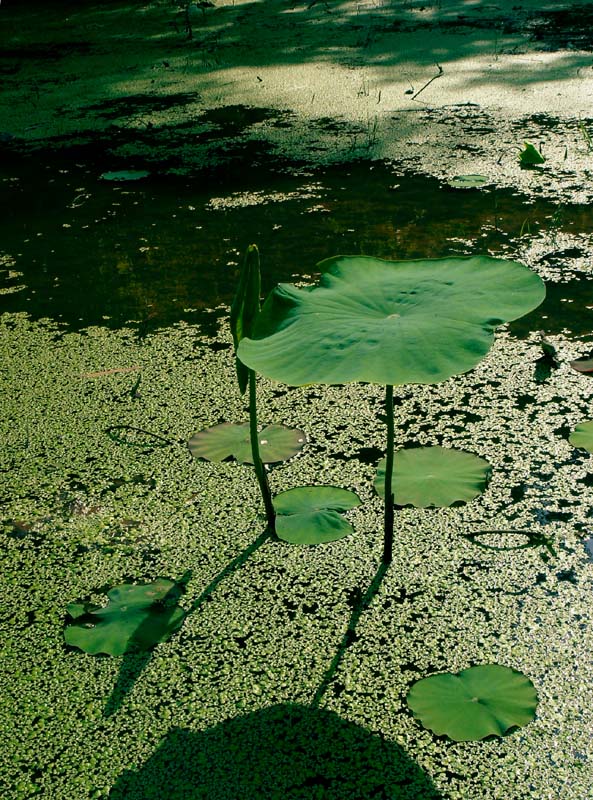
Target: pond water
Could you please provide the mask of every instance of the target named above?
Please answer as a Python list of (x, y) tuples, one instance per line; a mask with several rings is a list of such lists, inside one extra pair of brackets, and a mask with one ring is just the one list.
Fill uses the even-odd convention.
[(546, 200), (528, 201), (516, 192), (488, 187), (480, 189), (454, 189), (429, 177), (402, 172), (394, 163), (363, 161), (315, 169), (287, 163), (250, 167), (234, 162), (191, 177), (151, 174), (141, 180), (113, 181), (101, 179), (108, 166), (82, 160), (49, 159), (40, 167), (38, 157), (6, 163), (0, 168), (0, 201), (3, 207), (2, 252), (15, 261), (4, 272), (4, 310), (26, 311), (34, 318), (49, 317), (77, 328), (98, 324), (114, 328), (134, 320), (144, 331), (183, 320), (215, 324), (216, 314), (204, 313), (232, 300), (242, 255), (248, 243), (257, 242), (262, 254), (263, 288), (266, 293), (278, 282), (312, 277), (316, 262), (336, 253), (376, 255), (390, 260), (481, 253), (524, 259), (546, 278), (551, 273), (546, 303), (511, 328), (519, 336), (535, 329), (587, 337), (593, 329), (591, 277), (581, 265), (587, 249), (576, 238), (593, 230), (593, 209), (589, 206), (561, 206)]
[[(495, 186), (460, 191), (387, 162), (358, 162), (316, 169), (285, 163), (247, 168), (234, 163), (193, 176), (151, 174), (138, 180), (112, 181), (100, 176), (123, 166), (81, 158), (17, 159), (0, 167), (0, 196), (4, 211), (0, 277), (4, 311), (30, 314), (3, 318), (5, 360), (3, 487), (6, 618), (0, 670), (17, 685), (14, 721), (6, 725), (7, 757), (0, 767), (20, 798), (123, 797), (228, 798), (228, 776), (246, 797), (384, 797), (462, 800), (494, 797), (583, 800), (588, 781), (591, 635), (587, 612), (593, 579), (589, 456), (566, 442), (568, 432), (589, 415), (592, 381), (567, 366), (591, 340), (591, 270), (587, 257), (593, 210), (526, 198)], [(226, 317), (245, 247), (256, 241), (262, 253), (264, 293), (279, 281), (312, 280), (316, 262), (339, 252), (401, 259), (484, 253), (522, 259), (547, 278), (548, 298), (539, 309), (498, 334), (490, 357), (471, 372), (439, 385), (402, 387), (396, 427), (398, 447), (439, 444), (479, 453), (494, 465), (487, 493), (466, 506), (443, 509), (397, 509), (396, 557), (384, 582), (372, 578), (380, 552), (383, 508), (371, 484), (385, 441), (382, 388), (364, 384), (293, 389), (259, 382), (260, 421), (281, 421), (306, 431), (310, 441), (299, 456), (269, 472), (274, 491), (303, 484), (330, 483), (355, 488), (365, 504), (351, 513), (356, 534), (332, 544), (302, 549), (262, 538), (254, 484), (241, 464), (197, 462), (187, 452), (188, 436), (222, 420), (245, 420), (245, 399), (237, 393)], [(404, 701), (409, 687), (422, 675), (496, 661), (523, 669), (537, 687), (540, 702), (536, 721), (508, 737), (464, 746), (433, 736), (414, 720)], [(65, 608), (84, 599), (101, 604), (114, 584), (190, 575), (183, 607), (192, 609), (178, 635), (146, 655), (96, 659), (64, 646)], [(535, 330), (554, 337), (558, 357), (543, 354)], [(273, 772), (267, 750), (293, 740)], [(261, 787), (272, 779), (277, 793), (265, 795)], [(399, 787), (403, 775), (416, 792)]]

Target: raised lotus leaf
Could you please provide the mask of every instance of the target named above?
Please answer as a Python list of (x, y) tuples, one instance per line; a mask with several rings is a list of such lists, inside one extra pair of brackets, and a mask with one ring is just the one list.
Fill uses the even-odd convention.
[(123, 584), (110, 589), (107, 594), (110, 602), (103, 608), (86, 603), (68, 605), (68, 612), (74, 621), (66, 627), (64, 634), (66, 643), (94, 655), (102, 653), (117, 656), (129, 652), (145, 651), (166, 640), (182, 625), (186, 612), (176, 603), (183, 591), (183, 584), (164, 578), (160, 578), (147, 584)]
[(531, 681), (523, 674), (513, 669), (495, 664), (489, 664), (469, 668), (458, 673), (443, 673), (432, 675), (419, 681), (412, 686), (407, 697), (408, 705), (417, 719), (427, 728), (437, 735), (445, 735), (457, 742), (479, 740), (491, 735), (501, 736), (511, 728), (524, 726), (534, 718), (537, 705), (537, 693)]
[(541, 303), (545, 295), (545, 286), (536, 274), (519, 263), (485, 256), (459, 257), (405, 261), (388, 261), (368, 256), (336, 256), (320, 263), (317, 267), (323, 272), (319, 286), (301, 289), (289, 284), (281, 284), (269, 295), (256, 322), (252, 338), (244, 338), (239, 344), (238, 357), (249, 367), (272, 379), (294, 385), (313, 383), (337, 384), (358, 381), (392, 385), (410, 383), (433, 383), (467, 371), (476, 365), (491, 347), (496, 326), (524, 315)]
[(273, 501), (276, 518), (276, 532), (279, 538), (290, 543), (310, 545), (334, 541), (340, 539), (353, 532), (352, 526), (342, 513), (358, 506), (361, 502), (358, 496), (353, 492), (342, 488), (330, 486), (305, 486), (288, 490), (277, 495)]
[(569, 442), (576, 447), (585, 449), (593, 454), (593, 421), (586, 421), (578, 424), (573, 432), (569, 437)]
[[(194, 457), (216, 462), (220, 462), (234, 457), (239, 463), (253, 464), (250, 437), (250, 427), (248, 423), (242, 424), (223, 423), (204, 430), (194, 435), (188, 442), (188, 447)], [(287, 460), (297, 454), (306, 442), (306, 435), (303, 431), (286, 427), (282, 425), (268, 425), (259, 434), (259, 449), (262, 462), (273, 463)]]
[[(456, 502), (468, 502), (483, 492), (491, 470), (487, 461), (472, 454), (465, 452), (438, 446), (399, 450), (395, 452), (392, 482), (395, 503), (402, 506), (409, 505), (422, 508), (429, 507), (447, 507)], [(375, 487), (379, 495), (384, 498), (385, 480), (385, 458), (379, 462), (375, 483)]]

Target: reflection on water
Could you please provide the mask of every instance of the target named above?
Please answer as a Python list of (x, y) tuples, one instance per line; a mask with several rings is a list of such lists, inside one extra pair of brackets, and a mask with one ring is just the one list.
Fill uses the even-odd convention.
[[(335, 253), (362, 254), (398, 259), (477, 253), (512, 255), (513, 243), (525, 232), (523, 224), (528, 212), (531, 233), (558, 224), (557, 206), (543, 200), (530, 204), (528, 211), (522, 198), (505, 189), (455, 190), (427, 177), (399, 174), (395, 165), (382, 162), (364, 162), (314, 169), (275, 163), (274, 168), (228, 168), (189, 177), (152, 175), (142, 181), (112, 182), (99, 180), (105, 164), (45, 162), (39, 167), (39, 158), (2, 166), (0, 173), (0, 196), (4, 210), (1, 250), (15, 261), (1, 273), (5, 310), (26, 310), (34, 317), (51, 317), (78, 328), (91, 324), (118, 326), (135, 319), (150, 329), (180, 320), (197, 321), (206, 309), (229, 303), (236, 285), (241, 254), (251, 241), (260, 244), (265, 292), (277, 283), (310, 276), (317, 262)], [(541, 308), (511, 327), (520, 336), (536, 328), (552, 334), (566, 328), (578, 335), (590, 333), (593, 301), (590, 281), (579, 280), (549, 285), (548, 300)], [(591, 229), (591, 210), (583, 207), (564, 207), (562, 229), (577, 232)]]

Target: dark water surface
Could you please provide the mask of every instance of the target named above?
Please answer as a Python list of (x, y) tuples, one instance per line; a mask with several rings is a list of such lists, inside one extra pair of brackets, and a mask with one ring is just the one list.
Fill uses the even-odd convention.
[[(522, 236), (552, 231), (590, 232), (593, 210), (584, 206), (560, 206), (545, 200), (531, 202), (507, 189), (453, 189), (430, 177), (400, 173), (396, 164), (363, 161), (316, 169), (276, 162), (268, 167), (229, 165), (194, 176), (152, 175), (141, 180), (121, 182), (101, 180), (102, 166), (76, 159), (48, 159), (37, 155), (0, 166), (0, 199), (3, 211), (1, 251), (15, 258), (18, 277), (2, 273), (2, 287), (25, 286), (0, 298), (5, 311), (27, 311), (33, 318), (50, 317), (76, 328), (97, 324), (117, 327), (134, 320), (144, 328), (166, 326), (182, 319), (193, 322), (216, 319), (205, 311), (230, 302), (235, 289), (242, 254), (249, 243), (256, 242), (261, 250), (264, 293), (277, 283), (315, 275), (315, 263), (334, 254), (364, 254), (396, 259), (482, 253), (513, 257), (513, 242)], [(537, 328), (553, 334), (567, 328), (576, 336), (586, 336), (593, 330), (593, 282), (582, 279), (548, 285), (548, 299), (542, 307), (512, 327), (519, 336)], [(215, 198), (230, 198), (226, 207)]]

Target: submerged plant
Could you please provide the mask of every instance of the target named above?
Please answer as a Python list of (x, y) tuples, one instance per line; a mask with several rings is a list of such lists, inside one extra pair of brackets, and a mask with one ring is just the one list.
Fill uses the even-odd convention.
[(302, 289), (282, 283), (268, 296), (251, 334), (240, 341), (237, 354), (242, 363), (272, 379), (294, 385), (314, 383), (337, 384), (359, 381), (384, 384), (387, 427), (387, 444), (383, 483), (385, 502), (383, 563), (391, 563), (393, 547), (394, 489), (392, 481), (394, 458), (393, 387), (409, 383), (432, 384), (472, 369), (489, 352), (497, 325), (516, 319), (540, 305), (546, 289), (540, 278), (520, 263), (485, 256), (457, 257), (393, 262), (366, 256), (336, 256), (318, 264), (322, 274), (319, 286)]
[(65, 629), (64, 636), (67, 644), (94, 655), (105, 654), (116, 656), (132, 652), (145, 651), (166, 640), (181, 627), (187, 612), (176, 603), (184, 591), (184, 579), (173, 581), (163, 578), (159, 578), (153, 582), (146, 584), (124, 584), (114, 587), (107, 592), (108, 604), (102, 607), (87, 603), (70, 604), (67, 609), (72, 621)]

